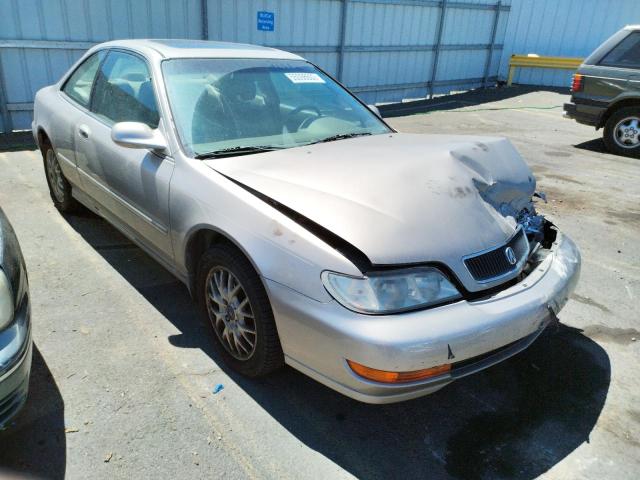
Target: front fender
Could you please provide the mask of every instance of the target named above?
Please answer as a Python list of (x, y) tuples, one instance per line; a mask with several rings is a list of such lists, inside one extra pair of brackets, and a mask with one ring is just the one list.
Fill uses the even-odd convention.
[(286, 286), (317, 301), (328, 302), (331, 298), (323, 287), (320, 275), (323, 270), (330, 269), (356, 275), (360, 274), (359, 270), (341, 254), (300, 225), (263, 201), (197, 160), (180, 157), (177, 162), (171, 185), (170, 204), (172, 233), (177, 271), (187, 279), (190, 274), (189, 269), (188, 248), (193, 235), (202, 229), (209, 229), (223, 236), (244, 252), (260, 276)]

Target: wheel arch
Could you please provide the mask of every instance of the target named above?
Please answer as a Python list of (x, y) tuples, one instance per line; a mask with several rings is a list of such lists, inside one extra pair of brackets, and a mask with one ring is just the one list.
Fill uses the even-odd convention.
[(208, 224), (201, 224), (193, 227), (185, 237), (183, 258), (185, 267), (187, 272), (187, 285), (192, 297), (196, 297), (196, 282), (198, 263), (203, 254), (210, 248), (215, 245), (224, 244), (231, 246), (244, 256), (250, 263), (258, 275), (265, 288), (263, 277), (259, 268), (243, 246), (233, 236), (218, 228)]
[(42, 152), (43, 145), (47, 142), (50, 146), (51, 144), (51, 140), (44, 127), (40, 126), (39, 126), (37, 130), (37, 146)]
[(610, 117), (618, 110), (622, 108), (633, 106), (640, 107), (640, 97), (626, 97), (619, 100), (612, 104), (602, 113), (598, 123), (597, 128), (603, 128), (606, 124)]

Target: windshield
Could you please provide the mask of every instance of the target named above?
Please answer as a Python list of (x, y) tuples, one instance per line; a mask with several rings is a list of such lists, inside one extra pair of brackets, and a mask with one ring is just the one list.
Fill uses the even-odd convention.
[(310, 64), (304, 61), (261, 59), (174, 59), (164, 61), (162, 67), (172, 112), (183, 147), (191, 155), (201, 157), (225, 150), (229, 152), (249, 151), (252, 146), (257, 151), (293, 147), (323, 141), (336, 140), (353, 136), (385, 133), (391, 131), (379, 118), (330, 78)]

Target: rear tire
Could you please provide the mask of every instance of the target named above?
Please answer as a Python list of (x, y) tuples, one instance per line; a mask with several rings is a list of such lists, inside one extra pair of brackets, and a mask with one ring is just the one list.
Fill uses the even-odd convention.
[(267, 293), (258, 275), (251, 264), (237, 248), (228, 244), (218, 244), (209, 249), (199, 261), (196, 284), (198, 304), (204, 318), (211, 331), (215, 347), (226, 363), (234, 370), (248, 377), (258, 377), (266, 375), (279, 368), (284, 364), (284, 357)]
[(608, 151), (618, 155), (640, 158), (640, 107), (624, 107), (617, 110), (610, 116), (605, 125), (603, 136), (603, 140)]
[(49, 142), (45, 140), (42, 146), (42, 151), (45, 174), (51, 198), (56, 208), (63, 213), (68, 213), (78, 211), (79, 207), (79, 203), (72, 197), (72, 187), (65, 177), (60, 167), (55, 151)]

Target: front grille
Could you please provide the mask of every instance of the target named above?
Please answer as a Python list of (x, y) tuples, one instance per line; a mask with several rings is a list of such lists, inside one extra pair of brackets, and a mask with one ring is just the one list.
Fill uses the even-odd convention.
[[(519, 229), (509, 242), (497, 248), (466, 258), (464, 262), (467, 268), (475, 280), (481, 282), (485, 282), (511, 273), (517, 269), (521, 264), (521, 260), (527, 256), (529, 251), (529, 244), (523, 230)], [(512, 265), (509, 261), (505, 252), (509, 246), (515, 255), (516, 262)]]

